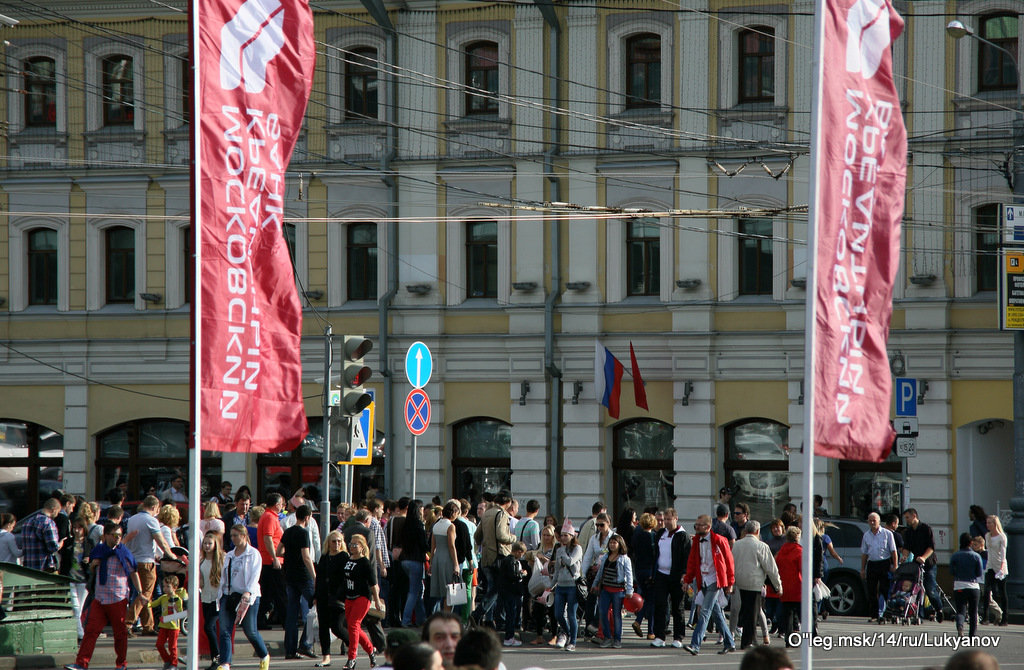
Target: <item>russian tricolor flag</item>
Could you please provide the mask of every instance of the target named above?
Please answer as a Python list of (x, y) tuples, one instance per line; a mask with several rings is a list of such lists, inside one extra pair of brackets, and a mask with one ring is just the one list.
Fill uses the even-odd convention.
[(595, 382), (596, 396), (599, 400), (600, 404), (606, 407), (611, 417), (619, 418), (621, 383), (624, 367), (600, 342), (595, 342)]

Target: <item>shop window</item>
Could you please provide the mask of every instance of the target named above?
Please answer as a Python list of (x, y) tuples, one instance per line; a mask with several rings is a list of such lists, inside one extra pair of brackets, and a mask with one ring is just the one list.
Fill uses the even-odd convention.
[(656, 506), (661, 509), (674, 505), (673, 426), (659, 421), (642, 419), (619, 423), (613, 430), (614, 452), (612, 466), (615, 479), (615, 510), (621, 510), (630, 505), (638, 511), (651, 506)]
[[(103, 498), (114, 487), (123, 488), (127, 501), (136, 502), (150, 494), (161, 497), (173, 478), (180, 475), (188, 482), (188, 422), (171, 419), (152, 419), (127, 422), (106, 430), (97, 437), (96, 482), (97, 497)], [(203, 451), (202, 456), (202, 473), (200, 477), (200, 494), (206, 499), (216, 491), (221, 481), (221, 453)]]
[(790, 502), (789, 481), (789, 428), (783, 424), (765, 419), (752, 419), (733, 423), (725, 428), (726, 453), (725, 462), (726, 483), (735, 490), (734, 500), (745, 502), (751, 507), (751, 519), (765, 522), (777, 517), (785, 503)]
[(63, 488), (63, 436), (43, 426), (14, 419), (0, 419), (0, 484), (0, 512), (10, 512), (20, 519), (36, 510), (55, 490)]
[(861, 519), (865, 519), (870, 512), (877, 512), (882, 515), (892, 512), (900, 514), (902, 509), (902, 465), (894, 450), (884, 462), (878, 463), (841, 460), (839, 465), (840, 503), (840, 515)]
[(495, 419), (485, 418), (474, 418), (456, 424), (453, 429), (454, 455), (452, 464), (454, 475), (453, 489), (456, 497), (468, 499), (475, 508), (483, 492), (496, 493), (502, 490), (511, 490), (511, 425)]

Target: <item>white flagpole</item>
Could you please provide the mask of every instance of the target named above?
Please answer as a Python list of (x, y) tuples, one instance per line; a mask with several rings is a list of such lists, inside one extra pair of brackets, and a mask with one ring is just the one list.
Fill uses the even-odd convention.
[(813, 597), (814, 494), (815, 410), (815, 359), (817, 270), (816, 265), (818, 214), (821, 205), (820, 182), (821, 160), (821, 109), (823, 90), (823, 55), (825, 28), (825, 0), (815, 0), (815, 25), (812, 61), (813, 79), (811, 102), (811, 160), (809, 170), (809, 182), (807, 248), (807, 278), (805, 316), (804, 411), (804, 441), (802, 453), (803, 498), (801, 625), (802, 638), (800, 649), (801, 668), (806, 670), (812, 667), (812, 647), (810, 641), (814, 628), (816, 616)]
[[(190, 0), (190, 56), (192, 86), (190, 122), (191, 188), (192, 231), (194, 258), (193, 274), (192, 317), (192, 413), (193, 441), (189, 456), (189, 522), (188, 619), (190, 627), (186, 645), (187, 670), (199, 670), (200, 602), (199, 575), (201, 535), (199, 530), (202, 505), (200, 490), (201, 458), (201, 373), (202, 367), (201, 271), (202, 265), (201, 184), (199, 171), (200, 141), (199, 123), (201, 116), (199, 73), (199, 0)], [(184, 87), (190, 82), (183, 82)]]

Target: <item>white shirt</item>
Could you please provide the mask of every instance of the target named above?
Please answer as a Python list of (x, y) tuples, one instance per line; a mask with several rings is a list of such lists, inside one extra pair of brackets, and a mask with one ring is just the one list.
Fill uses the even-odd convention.
[(896, 545), (892, 532), (886, 528), (880, 527), (877, 533), (873, 533), (870, 529), (864, 532), (861, 545), (861, 553), (867, 555), (868, 561), (889, 560), (896, 551)]
[(247, 591), (250, 593), (249, 605), (261, 595), (259, 580), (262, 569), (262, 561), (258, 549), (248, 544), (245, 550), (240, 556), (236, 554), (237, 548), (227, 553), (225, 557), (220, 589), (222, 596), (231, 593), (243, 593)]
[(695, 537), (693, 541), (698, 542), (700, 557), (701, 571), (704, 585), (709, 586), (717, 586), (717, 573), (715, 569), (712, 552), (710, 537), (710, 533), (702, 537)]
[(659, 573), (667, 575), (671, 573), (672, 557), (671, 550), (673, 534), (665, 530), (658, 541), (659, 543), (658, 550), (659, 548), (657, 567)]

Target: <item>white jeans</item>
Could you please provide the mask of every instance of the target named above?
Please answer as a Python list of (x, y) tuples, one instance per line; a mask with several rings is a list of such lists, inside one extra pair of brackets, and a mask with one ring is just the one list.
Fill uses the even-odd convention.
[(87, 587), (86, 583), (71, 583), (71, 599), (74, 612), (77, 630), (77, 634), (80, 640), (84, 635), (84, 630), (82, 622), (82, 609), (87, 596)]

